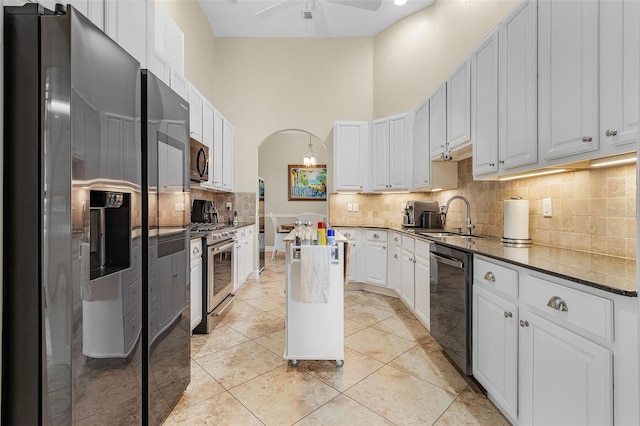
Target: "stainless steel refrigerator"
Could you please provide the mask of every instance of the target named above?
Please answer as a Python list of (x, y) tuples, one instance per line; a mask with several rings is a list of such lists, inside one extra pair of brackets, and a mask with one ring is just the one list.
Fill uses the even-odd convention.
[[(171, 269), (168, 280), (147, 281), (154, 266), (164, 267), (159, 247), (156, 260), (150, 261), (148, 218), (142, 215), (150, 193), (161, 192), (156, 188), (149, 192), (143, 169), (148, 154), (142, 150), (142, 79), (139, 63), (73, 8), (51, 12), (36, 4), (5, 8), (4, 20), (4, 194), (2, 382), (2, 424), (114, 424), (159, 423), (158, 416), (148, 414), (158, 394), (169, 407), (175, 392), (167, 383), (184, 379), (184, 367), (171, 376), (166, 368), (163, 374), (164, 393), (151, 383), (154, 349), (170, 338), (185, 314), (188, 318), (188, 300), (181, 304), (181, 291), (188, 291), (188, 281), (181, 281), (179, 265)], [(164, 294), (155, 300), (171, 307), (171, 321), (152, 342), (149, 337), (151, 289)], [(188, 346), (172, 345), (172, 350), (190, 354)], [(178, 262), (172, 255), (180, 251), (173, 247), (168, 257), (176, 266)], [(167, 349), (167, 364), (176, 353)], [(148, 161), (161, 161), (157, 155)]]

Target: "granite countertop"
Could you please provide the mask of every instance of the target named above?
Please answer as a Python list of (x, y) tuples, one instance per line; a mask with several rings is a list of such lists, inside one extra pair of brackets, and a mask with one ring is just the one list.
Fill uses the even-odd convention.
[(428, 230), (410, 228), (342, 225), (332, 225), (340, 227), (371, 228), (386, 229), (404, 233), (431, 241), (527, 268), (591, 287), (617, 294), (630, 297), (637, 297), (636, 268), (636, 260), (541, 245), (533, 244), (529, 247), (508, 247), (503, 245), (498, 237), (482, 236), (468, 238), (454, 237), (428, 237), (417, 234)]

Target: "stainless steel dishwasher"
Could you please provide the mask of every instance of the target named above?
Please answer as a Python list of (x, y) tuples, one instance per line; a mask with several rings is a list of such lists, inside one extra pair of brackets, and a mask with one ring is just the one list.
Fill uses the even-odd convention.
[(472, 269), (472, 254), (443, 245), (436, 242), (430, 245), (431, 266), (432, 270), (430, 288), (430, 321), (432, 337), (437, 340), (446, 353), (466, 375), (472, 375), (471, 356), (471, 349)]

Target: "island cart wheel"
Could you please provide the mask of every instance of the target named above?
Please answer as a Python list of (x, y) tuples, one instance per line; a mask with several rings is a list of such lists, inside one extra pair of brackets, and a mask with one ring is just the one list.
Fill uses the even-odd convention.
[(337, 367), (342, 367), (344, 364), (344, 360), (337, 360), (336, 359), (335, 364)]
[(289, 362), (290, 366), (295, 367), (297, 367), (298, 363), (298, 361), (294, 359), (293, 359), (289, 360)]

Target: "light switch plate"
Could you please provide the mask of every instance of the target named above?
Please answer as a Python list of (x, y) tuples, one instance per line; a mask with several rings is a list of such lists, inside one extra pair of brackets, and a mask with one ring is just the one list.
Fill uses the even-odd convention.
[(354, 203), (353, 206), (353, 210), (354, 212), (358, 212), (359, 211), (359, 207), (358, 203)]
[(351, 203), (347, 203), (347, 210), (348, 212), (352, 212), (353, 210), (353, 204)]
[(552, 199), (550, 198), (543, 198), (542, 203), (543, 217), (552, 217)]

